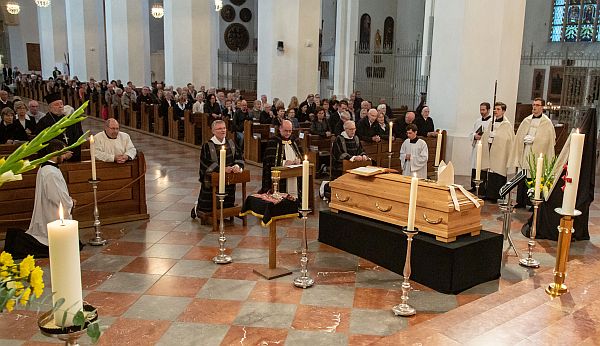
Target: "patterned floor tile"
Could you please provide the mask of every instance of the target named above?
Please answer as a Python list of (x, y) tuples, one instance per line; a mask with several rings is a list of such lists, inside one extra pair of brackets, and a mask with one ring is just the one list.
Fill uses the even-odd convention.
[(297, 306), (293, 304), (267, 303), (255, 302), (247, 302), (242, 307), (238, 315), (233, 324), (240, 326), (262, 327), (271, 328), (290, 328), (296, 311)]
[(182, 313), (192, 300), (192, 298), (181, 297), (159, 296), (143, 295), (123, 314), (123, 317), (128, 318), (142, 319), (163, 320), (174, 321)]
[(255, 281), (242, 280), (220, 279), (209, 279), (200, 291), (197, 296), (199, 298), (246, 301), (255, 284)]
[(221, 344), (221, 341), (227, 332), (228, 326), (224, 325), (204, 324), (177, 322), (174, 322), (164, 334), (156, 345), (163, 346), (177, 345), (180, 346), (195, 346), (199, 345), (208, 346), (217, 346)]

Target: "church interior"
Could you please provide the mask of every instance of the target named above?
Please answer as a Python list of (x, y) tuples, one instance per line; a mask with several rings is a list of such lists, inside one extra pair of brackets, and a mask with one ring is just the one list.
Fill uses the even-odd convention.
[[(26, 172), (0, 170), (0, 250), (25, 248), (14, 234), (26, 234), (47, 252), (29, 252), (43, 272), (44, 293), (28, 300), (11, 279), (31, 279), (33, 274), (11, 276), (5, 252), (0, 259), (0, 345), (49, 345), (59, 343), (113, 345), (517, 345), (600, 344), (598, 291), (600, 254), (600, 190), (596, 190), (598, 119), (595, 112), (600, 96), (600, 0), (125, 0), (4, 0), (0, 2), (1, 19), (0, 157), (18, 154), (23, 141), (8, 133), (25, 118), (52, 117), (52, 128), (75, 112), (85, 118), (55, 138), (81, 157), (52, 156), (50, 164), (61, 176), (72, 210), (48, 220), (45, 242), (28, 235), (41, 205), (53, 203), (36, 178), (48, 162)], [(94, 311), (82, 331), (56, 316), (57, 286)], [(70, 246), (77, 266), (59, 253), (52, 221), (73, 226), (81, 248)], [(122, 159), (101, 160), (98, 152), (113, 133), (125, 135), (136, 148)], [(504, 121), (510, 126), (506, 148), (496, 151), (501, 142)], [(47, 134), (40, 128), (26, 133), (26, 141)], [(97, 341), (85, 334), (96, 327), (101, 332)], [(418, 178), (414, 163), (424, 154)], [(547, 121), (550, 135), (542, 134), (542, 122)], [(31, 161), (44, 155), (34, 152), (25, 157)], [(6, 106), (13, 116), (6, 121)]]

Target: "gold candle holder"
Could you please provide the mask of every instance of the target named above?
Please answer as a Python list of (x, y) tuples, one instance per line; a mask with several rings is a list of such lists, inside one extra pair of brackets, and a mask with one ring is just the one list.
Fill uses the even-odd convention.
[(558, 230), (559, 234), (556, 259), (554, 271), (554, 282), (547, 287), (545, 291), (547, 294), (553, 297), (557, 297), (568, 292), (568, 288), (565, 282), (567, 274), (567, 264), (569, 255), (572, 232), (574, 232), (573, 225), (574, 221), (574, 217), (581, 215), (580, 210), (574, 210), (573, 216), (564, 212), (562, 208), (556, 208), (555, 211), (562, 216)]

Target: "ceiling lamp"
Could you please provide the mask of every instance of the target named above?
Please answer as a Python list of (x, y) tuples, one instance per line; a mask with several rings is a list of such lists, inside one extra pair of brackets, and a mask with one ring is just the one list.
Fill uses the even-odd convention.
[(47, 7), (51, 4), (51, 0), (35, 0), (36, 5), (39, 7)]
[(12, 1), (7, 3), (6, 8), (9, 14), (15, 15), (19, 13), (20, 11), (20, 5), (17, 3)]
[(158, 3), (154, 3), (151, 10), (151, 13), (154, 18), (159, 19), (163, 17), (164, 15), (164, 9), (162, 5)]
[(215, 9), (216, 11), (220, 11), (223, 7), (223, 1), (221, 0), (215, 0), (214, 5), (215, 3)]

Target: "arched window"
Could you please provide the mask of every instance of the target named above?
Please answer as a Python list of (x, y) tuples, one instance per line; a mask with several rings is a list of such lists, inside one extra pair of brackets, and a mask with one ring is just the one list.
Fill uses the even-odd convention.
[(600, 0), (554, 0), (554, 4), (552, 18), (552, 24), (550, 28), (550, 42), (585, 42), (600, 41), (600, 34), (597, 11), (600, 4)]

